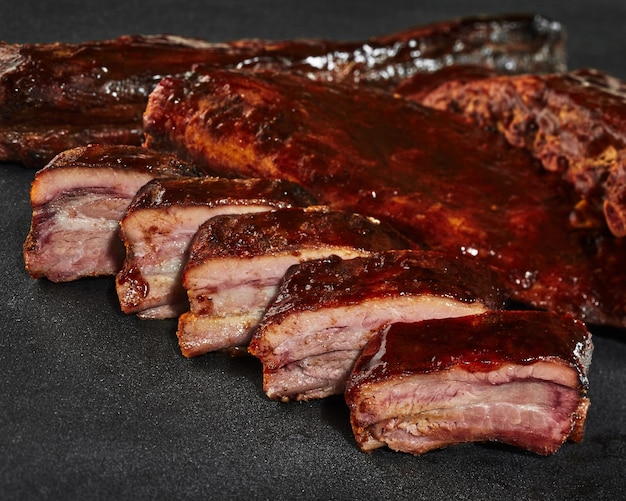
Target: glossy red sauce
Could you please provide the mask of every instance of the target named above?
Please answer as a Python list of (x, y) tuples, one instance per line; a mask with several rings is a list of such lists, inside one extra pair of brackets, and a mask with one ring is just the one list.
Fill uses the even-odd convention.
[(94, 143), (119, 144), (139, 144), (142, 136), (141, 120), (148, 95), (159, 81), (166, 76), (182, 76), (198, 63), (212, 68), (270, 69), (303, 73), (323, 81), (343, 81), (392, 88), (399, 80), (416, 72), (427, 71), (459, 61), (521, 71), (555, 71), (564, 65), (564, 33), (559, 24), (531, 15), (496, 15), (451, 20), (359, 41), (295, 40), (288, 41), (244, 40), (221, 44), (181, 37), (161, 35), (145, 36), (136, 35), (78, 44), (0, 44), (0, 135), (5, 161), (18, 161), (33, 167), (42, 166), (56, 154), (72, 147)]
[(298, 185), (288, 181), (264, 179), (234, 179), (203, 177), (180, 179), (158, 179), (150, 182), (140, 190), (128, 210), (129, 214), (134, 211), (142, 209), (168, 208), (172, 206), (213, 205), (249, 205), (260, 204), (278, 207), (303, 206), (308, 206), (316, 203), (316, 199)]
[(416, 247), (416, 245), (386, 224), (374, 221), (364, 216), (339, 211), (311, 210), (296, 208), (288, 208), (269, 212), (216, 216), (202, 225), (195, 237), (191, 248), (189, 263), (202, 263), (205, 258), (229, 257), (251, 258), (255, 256), (289, 252), (298, 252), (303, 249), (324, 248), (352, 248), (356, 250), (378, 251)]
[(626, 243), (602, 231), (575, 231), (568, 222), (577, 197), (558, 174), (547, 172), (525, 152), (507, 145), (499, 136), (466, 123), (453, 115), (425, 108), (381, 92), (319, 83), (295, 76), (264, 73), (254, 75), (231, 72), (213, 72), (193, 81), (166, 80), (154, 95), (146, 114), (148, 144), (178, 153), (230, 175), (282, 177), (299, 183), (332, 208), (354, 211), (388, 221), (411, 238), (435, 250), (474, 257), (496, 269), (515, 300), (535, 307), (570, 313), (588, 322), (626, 325), (626, 269), (621, 265)]
[(505, 294), (492, 273), (472, 260), (461, 258), (456, 259), (436, 252), (409, 250), (377, 253), (371, 256), (342, 260), (334, 256), (324, 259), (306, 262), (288, 271), (273, 303), (266, 313), (267, 322), (279, 323), (288, 316), (309, 310), (314, 311), (360, 303), (366, 300), (388, 297), (429, 295), (469, 303), (482, 302), (489, 308), (504, 308)]
[(456, 367), (472, 372), (485, 372), (505, 364), (516, 364), (527, 365), (539, 361), (549, 361), (570, 366), (578, 372), (582, 383), (586, 384), (587, 365), (591, 356), (591, 336), (583, 324), (568, 317), (561, 317), (553, 313), (529, 311), (493, 311), (479, 315), (445, 319), (427, 320), (422, 322), (394, 324), (373, 338), (364, 350), (353, 371), (362, 375), (361, 383), (405, 375), (434, 372)]
[(137, 171), (151, 173), (160, 177), (203, 176), (202, 171), (190, 163), (182, 160), (172, 155), (168, 155), (138, 146), (128, 145), (111, 145), (92, 144), (82, 147), (73, 148), (59, 154), (46, 166), (46, 170), (52, 170), (70, 167), (80, 167), (88, 169), (101, 169), (110, 168), (112, 177), (116, 171)]

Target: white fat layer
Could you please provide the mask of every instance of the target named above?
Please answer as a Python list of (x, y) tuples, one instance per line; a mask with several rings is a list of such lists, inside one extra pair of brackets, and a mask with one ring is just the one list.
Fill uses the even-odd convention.
[(564, 363), (539, 361), (535, 363), (526, 365), (508, 363), (487, 371), (470, 371), (457, 367), (441, 371), (379, 379), (374, 383), (365, 383), (359, 387), (358, 379), (350, 381), (350, 386), (356, 385), (358, 394), (354, 399), (362, 402), (355, 411), (360, 422), (368, 423), (435, 410), (443, 411), (461, 406), (480, 406), (493, 402), (511, 402), (523, 407), (545, 404), (552, 405), (555, 387), (566, 389), (577, 395), (581, 392), (576, 370)]
[[(504, 384), (492, 384), (485, 378), (451, 380), (446, 378), (437, 382), (438, 375), (431, 379), (418, 394), (389, 392), (382, 386), (357, 396), (358, 404), (351, 407), (351, 418), (357, 439), (363, 448), (367, 450), (386, 445), (393, 449), (420, 454), (439, 447), (461, 442), (494, 440), (519, 446), (541, 453), (548, 453), (557, 449), (570, 435), (578, 419), (584, 419), (580, 392), (576, 389), (536, 379), (520, 379)], [(455, 371), (458, 378), (461, 371)]]
[(208, 205), (176, 205), (168, 207), (137, 209), (131, 212), (122, 219), (121, 225), (125, 241), (132, 246), (143, 241), (158, 238), (165, 240), (179, 234), (195, 234), (200, 226), (204, 222), (217, 215), (238, 214), (271, 210), (272, 207), (264, 205), (222, 205), (214, 206)]
[(31, 202), (34, 207), (40, 206), (60, 197), (65, 194), (71, 194), (83, 190), (92, 192), (96, 189), (109, 192), (125, 198), (130, 201), (139, 189), (145, 184), (151, 180), (153, 176), (149, 173), (136, 172), (127, 170), (113, 169), (104, 169), (77, 167), (65, 167), (63, 168), (43, 169), (38, 172), (34, 179), (31, 194)]
[(33, 221), (37, 221), (40, 211), (48, 216), (31, 232), (37, 236), (37, 244), (25, 252), (25, 260), (31, 272), (40, 273), (55, 281), (65, 281), (93, 275), (108, 275), (116, 273), (121, 266), (120, 258), (123, 254), (123, 248), (118, 236), (119, 220), (129, 201), (125, 199), (108, 195), (86, 194), (52, 202), (44, 207), (35, 210)]
[(190, 265), (185, 269), (185, 288), (192, 294), (208, 292), (214, 293), (244, 283), (276, 284), (282, 279), (285, 273), (290, 266), (314, 259), (324, 258), (334, 254), (344, 259), (350, 259), (368, 254), (367, 252), (351, 247), (335, 247), (318, 246), (310, 248), (302, 247), (296, 251), (292, 251), (239, 258), (223, 257), (208, 258), (200, 264)]

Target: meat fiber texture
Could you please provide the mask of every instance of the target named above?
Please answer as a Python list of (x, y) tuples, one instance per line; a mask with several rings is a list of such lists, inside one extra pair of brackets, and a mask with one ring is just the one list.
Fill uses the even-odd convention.
[(451, 319), (395, 324), (384, 328), (374, 335), (356, 362), (347, 384), (345, 395), (350, 411), (351, 424), (358, 445), (366, 452), (382, 447), (418, 455), (436, 449), (460, 443), (495, 441), (525, 449), (541, 455), (553, 454), (567, 440), (576, 442), (582, 439), (589, 400), (586, 395), (588, 386), (587, 376), (593, 349), (591, 335), (582, 322), (552, 313), (533, 311), (492, 311), (480, 315)]
[(246, 347), (265, 310), (276, 294), (279, 283), (290, 266), (309, 260), (335, 255), (347, 259), (383, 250), (412, 248), (417, 246), (391, 227), (374, 219), (357, 214), (330, 210), (326, 207), (318, 207), (281, 209), (259, 213), (215, 216), (202, 225), (193, 239), (183, 275), (183, 286), (187, 292), (191, 310), (179, 317), (177, 336), (183, 355), (190, 357), (221, 349)]
[(500, 131), (512, 145), (528, 149), (548, 170), (561, 173), (564, 179), (573, 185), (581, 198), (572, 209), (571, 223), (579, 227), (606, 225), (616, 237), (626, 236), (626, 83), (596, 70), (584, 70), (544, 75), (496, 76), (484, 77), (484, 71), (478, 70), (471, 78), (463, 70), (459, 76), (451, 67), (440, 75), (436, 85), (437, 73), (428, 78), (428, 90), (421, 88), (420, 77), (415, 77), (395, 90), (400, 94), (429, 106), (461, 113), (482, 126), (489, 126)]
[(319, 80), (345, 81), (353, 84), (392, 88), (401, 79), (418, 72), (432, 71), (445, 65), (463, 62), (495, 68), (504, 72), (561, 71), (565, 66), (565, 32), (560, 24), (537, 15), (524, 14), (471, 17), (446, 21), (360, 41), (293, 40), (289, 41), (245, 40), (217, 43), (171, 35), (129, 35), (113, 39), (70, 44), (0, 44), (0, 159), (39, 168), (63, 150), (91, 143), (140, 145), (142, 135), (142, 117), (148, 94), (164, 76), (182, 76), (198, 64), (214, 68), (276, 69), (285, 72), (298, 72)]
[(249, 347), (249, 351), (263, 362), (263, 387), (268, 397), (285, 401), (314, 399), (342, 393), (350, 371), (362, 348), (378, 329), (390, 323), (417, 321), (425, 319), (469, 315), (504, 306), (504, 294), (493, 274), (468, 258), (453, 258), (434, 252), (414, 250), (396, 250), (345, 260), (335, 257), (310, 261), (290, 267), (279, 287), (278, 294), (265, 313)]
[(64, 282), (90, 276), (114, 275), (121, 269), (125, 254), (123, 245), (118, 235), (119, 221), (138, 190), (150, 180), (161, 177), (174, 178), (199, 176), (199, 170), (171, 155), (161, 154), (136, 146), (91, 145), (66, 151), (58, 155), (45, 167), (36, 173), (30, 192), (30, 199), (33, 211), (30, 230), (23, 247), (25, 265), (30, 275), (35, 278), (46, 278), (54, 282)]
[(164, 79), (151, 94), (145, 116), (146, 145), (176, 154), (227, 175), (289, 179), (304, 186), (322, 203), (337, 209), (365, 214), (390, 223), (424, 246), (452, 255), (467, 255), (495, 269), (514, 300), (528, 307), (568, 313), (591, 324), (626, 326), (626, 269), (623, 265), (625, 239), (615, 239), (606, 229), (573, 227), (569, 218), (578, 196), (560, 174), (544, 170), (528, 152), (508, 144), (499, 134), (480, 128), (453, 113), (432, 109), (378, 91), (317, 82), (295, 75), (214, 71), (186, 79)]
[(182, 274), (193, 237), (204, 222), (216, 215), (264, 211), (295, 206), (307, 206), (315, 203), (315, 199), (298, 185), (287, 181), (259, 179), (232, 179), (205, 177), (182, 180), (155, 180), (145, 185), (137, 194), (125, 212), (120, 222), (120, 235), (127, 251), (123, 266), (116, 278), (116, 289), (122, 310), (126, 313), (135, 313), (141, 318), (176, 318), (190, 307), (182, 284)]

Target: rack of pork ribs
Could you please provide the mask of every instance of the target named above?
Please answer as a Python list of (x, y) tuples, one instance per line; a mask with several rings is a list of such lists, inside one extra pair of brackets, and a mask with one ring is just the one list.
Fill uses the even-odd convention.
[(415, 454), (465, 441), (498, 441), (541, 454), (555, 453), (566, 440), (581, 441), (588, 404), (588, 374), (593, 346), (587, 325), (626, 326), (626, 272), (620, 258), (624, 253), (623, 126), (626, 104), (622, 82), (594, 70), (566, 72), (564, 27), (538, 15), (460, 18), (358, 42), (246, 40), (221, 44), (170, 36), (132, 37), (80, 44), (0, 45), (0, 159), (38, 168), (31, 190), (32, 226), (23, 248), (26, 267), (32, 277), (60, 281), (114, 274), (122, 312), (145, 318), (179, 317), (177, 335), (182, 354), (190, 358), (214, 351), (251, 353), (263, 363), (263, 389), (269, 398), (287, 401), (345, 395), (357, 444), (366, 452), (382, 446)]

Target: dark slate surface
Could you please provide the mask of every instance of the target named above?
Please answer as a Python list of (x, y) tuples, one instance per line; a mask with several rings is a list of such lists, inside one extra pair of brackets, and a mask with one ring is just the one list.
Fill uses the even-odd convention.
[[(261, 391), (261, 366), (253, 360), (216, 354), (193, 360), (183, 359), (176, 344), (174, 321), (142, 321), (120, 314), (112, 279), (96, 279), (58, 285), (30, 279), (25, 272), (20, 249), (29, 225), (28, 189), (33, 173), (15, 165), (0, 165), (0, 281), (0, 499), (402, 499), (427, 500), (474, 499), (619, 499), (626, 493), (626, 332), (596, 331), (590, 395), (592, 402), (583, 443), (566, 445), (554, 456), (545, 458), (497, 446), (468, 444), (417, 457), (380, 450), (368, 455), (358, 450), (351, 435), (347, 410), (340, 397), (312, 403), (281, 404), (269, 401)], [(614, 1), (526, 1), (471, 1), (411, 2), (388, 0), (383, 2), (195, 1), (107, 2), (81, 1), (48, 2), (24, 1), (0, 3), (0, 39), (10, 42), (82, 41), (134, 33), (172, 33), (222, 41), (246, 37), (272, 38), (313, 37), (357, 39), (446, 18), (486, 12), (540, 12), (564, 23), (569, 33), (570, 68), (592, 66), (626, 79), (625, 3)]]

